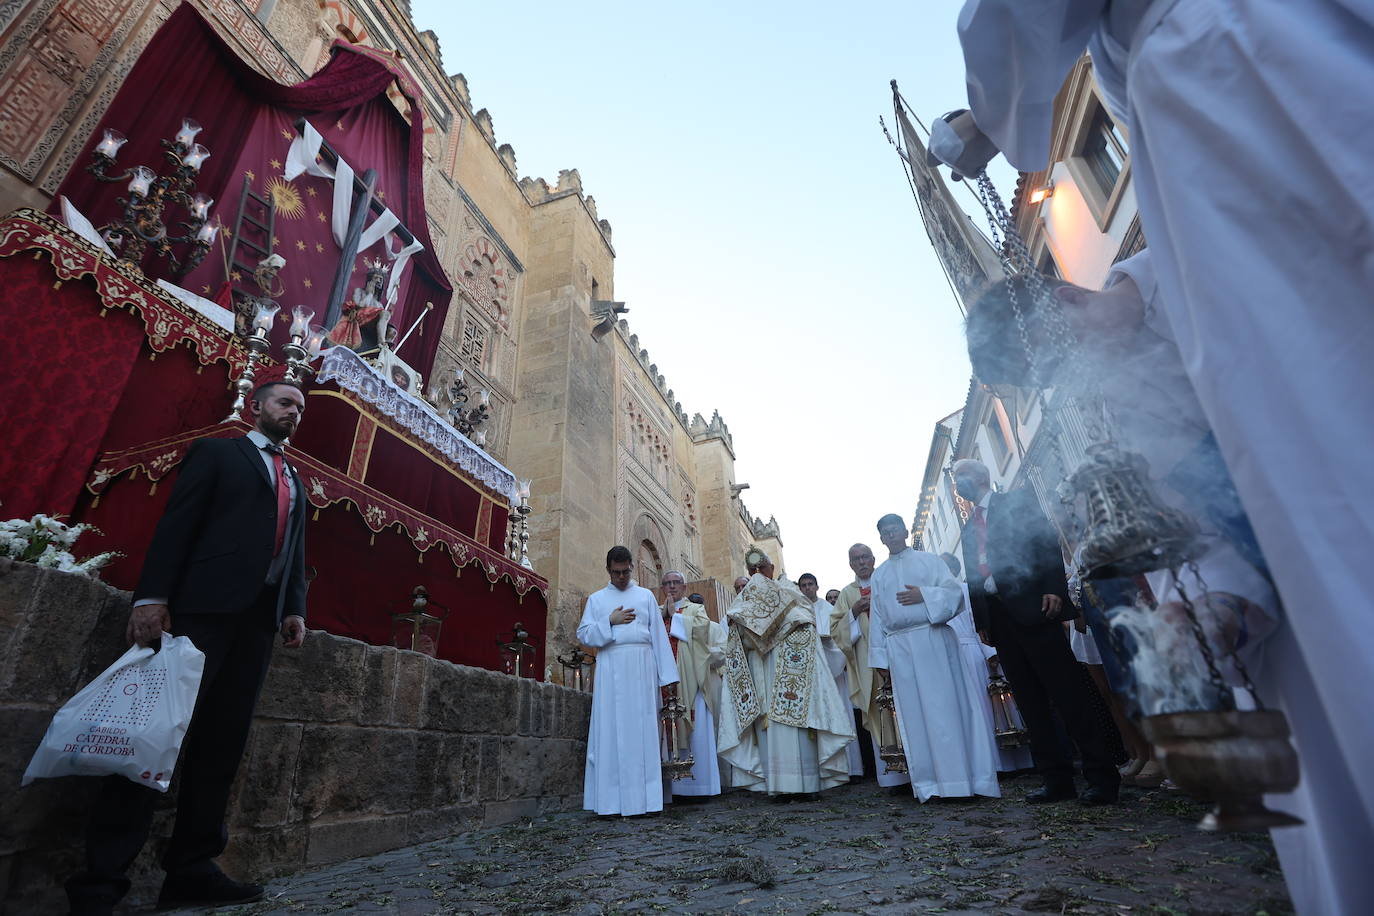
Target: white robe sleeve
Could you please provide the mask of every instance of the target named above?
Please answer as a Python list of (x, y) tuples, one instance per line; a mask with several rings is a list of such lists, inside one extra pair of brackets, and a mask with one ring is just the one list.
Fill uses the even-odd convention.
[(851, 614), (849, 620), (850, 645), (857, 645), (863, 636), (862, 628), (859, 619)]
[(884, 621), (884, 600), (881, 596), (885, 585), (875, 573), (872, 583), (869, 632), (868, 663), (870, 668), (888, 668), (886, 625)]
[(822, 599), (818, 599), (813, 606), (813, 611), (816, 621), (816, 630), (819, 637), (826, 639), (831, 637), (830, 618), (830, 612), (834, 607)]
[(1015, 168), (1034, 172), (1048, 165), (1054, 99), (1071, 68), (1086, 48), (1105, 11), (1106, 0), (966, 0), (958, 19), (958, 30), (964, 54), (969, 105), (978, 127), (991, 139)]
[(685, 624), (683, 620), (685, 614), (674, 612), (670, 618), (670, 636), (680, 641), (684, 641), (688, 639), (688, 635)]
[(926, 581), (932, 583), (928, 585), (922, 582), (920, 586), (928, 618), (931, 624), (945, 624), (961, 612), (963, 600), (963, 590), (959, 581), (955, 579), (942, 560), (929, 554), (917, 555), (924, 561), (923, 565), (928, 568)]
[(661, 619), (657, 617), (657, 606), (652, 597), (652, 593), (646, 591), (648, 607), (640, 609), (639, 613), (649, 615), (649, 627), (651, 635), (651, 643), (658, 672), (660, 686), (679, 683), (680, 675), (672, 651), (667, 630), (661, 623)]
[(595, 593), (588, 600), (577, 630), (577, 636), (580, 642), (590, 647), (599, 649), (611, 645), (615, 642), (612, 626), (609, 619), (612, 608), (605, 608)]
[(708, 649), (709, 667), (713, 670), (721, 666), (725, 657), (727, 638), (726, 630), (723, 625), (715, 621), (710, 621), (708, 632)]

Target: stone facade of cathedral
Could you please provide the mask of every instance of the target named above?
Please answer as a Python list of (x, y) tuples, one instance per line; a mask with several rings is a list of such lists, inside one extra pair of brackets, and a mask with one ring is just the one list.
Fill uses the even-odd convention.
[[(537, 571), (550, 580), (549, 648), (562, 654), (570, 644), (585, 596), (604, 584), (604, 551), (617, 542), (632, 547), (645, 585), (656, 585), (659, 572), (677, 567), (691, 580), (714, 578), (728, 584), (740, 572), (744, 549), (757, 542), (782, 565), (779, 525), (754, 518), (740, 499), (734, 472), (735, 444), (721, 416), (688, 415), (626, 321), (598, 340), (593, 338), (593, 301), (614, 299), (614, 257), (611, 224), (600, 216), (576, 169), (563, 170), (554, 182), (519, 175), (514, 148), (498, 141), (491, 112), (475, 106), (466, 77), (446, 70), (436, 35), (415, 29), (407, 2), (323, 0), (194, 0), (199, 10), (246, 60), (282, 84), (301, 81), (323, 65), (336, 38), (393, 52), (424, 92), (426, 134), (425, 192), (430, 233), (455, 291), (435, 366), (424, 392), (443, 409), (456, 368), (492, 396), (486, 448), (520, 476), (533, 479), (530, 554)], [(22, 205), (45, 209), (143, 48), (177, 5), (173, 0), (0, 0), (0, 213)]]

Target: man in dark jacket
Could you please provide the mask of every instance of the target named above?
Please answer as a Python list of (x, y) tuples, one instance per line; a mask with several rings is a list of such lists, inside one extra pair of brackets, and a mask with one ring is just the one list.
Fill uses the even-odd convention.
[(1056, 711), (1082, 756), (1084, 776), (1090, 786), (1081, 799), (1090, 805), (1116, 802), (1120, 777), (1108, 753), (1105, 738), (1082, 692), (1083, 682), (1061, 623), (1078, 615), (1069, 597), (1059, 541), (1029, 486), (1007, 493), (993, 493), (987, 466), (968, 458), (954, 464), (953, 473), (957, 493), (975, 506), (960, 536), (977, 629), (998, 651), (998, 656), (1028, 728), (1034, 764), (1045, 785), (1027, 796), (1029, 803), (1042, 803), (1074, 798), (1073, 762), (1060, 736), (1053, 717)]
[[(256, 427), (244, 437), (199, 439), (188, 451), (144, 562), (126, 637), (145, 646), (159, 640), (163, 632), (188, 637), (207, 656), (194, 714), (181, 751), (176, 825), (162, 862), (167, 874), (158, 904), (164, 906), (242, 903), (260, 898), (263, 888), (230, 880), (213, 862), (228, 844), (224, 816), (230, 790), (248, 737), (252, 717), (278, 631), (286, 647), (300, 647), (305, 634), (304, 487), (282, 453), (284, 441), (296, 431), (304, 409), (303, 393), (291, 384), (271, 383), (260, 386), (250, 400)], [(156, 796), (155, 791), (113, 775), (107, 777), (87, 827), (87, 868), (66, 885), (74, 914), (108, 914), (130, 886), (125, 874), (148, 838)]]

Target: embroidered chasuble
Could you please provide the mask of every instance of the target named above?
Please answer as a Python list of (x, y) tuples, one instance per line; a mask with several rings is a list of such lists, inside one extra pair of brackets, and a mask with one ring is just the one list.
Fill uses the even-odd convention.
[(751, 790), (773, 794), (815, 792), (848, 781), (846, 746), (854, 737), (853, 721), (824, 660), (811, 603), (792, 583), (755, 574), (726, 612), (729, 626), (718, 730), (720, 755), (736, 768), (737, 783)]

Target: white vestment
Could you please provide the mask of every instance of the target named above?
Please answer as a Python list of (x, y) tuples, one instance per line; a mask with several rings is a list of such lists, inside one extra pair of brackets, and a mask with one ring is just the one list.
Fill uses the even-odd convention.
[[(886, 560), (874, 573), (871, 612), (869, 662), (873, 668), (885, 668), (890, 672), (897, 716), (914, 794), (923, 802), (932, 797), (1001, 796), (996, 775), (997, 754), (994, 736), (979, 699), (970, 688), (956, 634), (948, 624), (960, 611), (963, 592), (942, 560), (932, 554), (908, 548)], [(899, 605), (896, 594), (910, 586), (920, 587), (924, 601), (913, 605)]]
[[(634, 815), (663, 810), (664, 792), (658, 711), (661, 705), (660, 687), (678, 682), (679, 677), (659, 607), (653, 593), (633, 583), (624, 591), (609, 585), (589, 597), (576, 636), (584, 644), (597, 650), (591, 717), (584, 780), (584, 808), (600, 814)], [(636, 611), (635, 620), (612, 626), (608, 617), (618, 606)]]
[(1010, 772), (1032, 768), (1033, 764), (1028, 743), (1018, 747), (1002, 747), (996, 743), (995, 721), (988, 689), (990, 678), (987, 660), (997, 654), (996, 649), (983, 643), (977, 634), (967, 584), (960, 581), (962, 604), (960, 612), (948, 623), (958, 639), (959, 650), (970, 692), (981, 698), (979, 705), (985, 716), (988, 730), (993, 736), (998, 755), (998, 772)]
[(729, 623), (725, 671), (718, 728), (720, 755), (733, 766), (732, 785), (770, 794), (814, 793), (849, 781), (845, 746), (855, 737), (853, 719), (837, 691), (816, 632), (812, 605), (791, 582), (754, 575), (726, 612)]
[[(850, 692), (844, 652), (837, 646), (831, 636), (831, 613), (835, 607), (822, 597), (815, 602), (814, 609), (817, 630), (829, 669), (833, 676), (842, 701), (848, 703)], [(850, 777), (863, 775), (863, 763), (857, 737), (845, 747)]]
[(1292, 897), (1299, 913), (1356, 913), (1374, 899), (1374, 876), (1365, 851), (1374, 847), (1374, 782), (1363, 775), (1374, 758), (1374, 733), (1360, 704), (1349, 702), (1348, 685), (1374, 682), (1374, 655), (1366, 634), (1374, 607), (1365, 572), (1374, 535), (1374, 489), (1368, 456), (1374, 449), (1374, 427), (1358, 412), (1374, 401), (1374, 310), (1369, 303), (1374, 284), (1374, 129), (1364, 88), (1374, 84), (1374, 7), (1366, 0), (1123, 2), (969, 0), (960, 16), (972, 110), (978, 123), (1018, 169), (1035, 171), (1046, 164), (1053, 98), (1086, 43), (1093, 54), (1095, 75), (1130, 132), (1132, 174), (1144, 232), (1155, 254), (1161, 301), (1188, 373), (1243, 501), (1283, 601), (1293, 612), (1265, 646), (1268, 664), (1261, 690), (1285, 707), (1303, 763), (1303, 787), (1291, 798), (1308, 826), (1272, 832)]
[[(673, 795), (704, 796), (721, 794), (721, 770), (717, 750), (716, 721), (712, 710), (718, 703), (720, 692), (720, 678), (714, 666), (723, 661), (725, 645), (725, 630), (719, 623), (707, 619), (708, 633), (707, 643), (709, 655), (707, 680), (698, 686), (691, 701), (692, 721), (690, 748), (694, 762), (692, 774), (684, 779), (668, 780)], [(670, 636), (678, 642), (679, 661), (684, 652), (692, 651), (688, 631), (684, 625), (682, 608), (690, 602), (682, 598), (671, 620)], [(681, 697), (682, 703), (687, 704), (689, 699)]]

